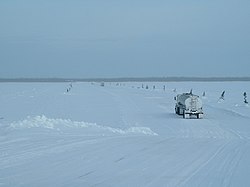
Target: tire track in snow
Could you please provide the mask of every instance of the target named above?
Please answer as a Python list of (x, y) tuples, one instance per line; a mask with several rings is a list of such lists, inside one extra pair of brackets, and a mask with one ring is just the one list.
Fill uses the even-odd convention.
[[(185, 121), (185, 123), (180, 122), (180, 131), (183, 137), (175, 137), (178, 138), (188, 138), (186, 139), (200, 138), (205, 139), (203, 138), (214, 139), (216, 142), (216, 138), (226, 142), (215, 151), (207, 160), (201, 160), (205, 158), (203, 156), (199, 161), (195, 161), (197, 167), (193, 169), (188, 167), (190, 167), (190, 163), (184, 163), (184, 166), (180, 172), (181, 173), (189, 170), (188, 174), (181, 175), (187, 177), (179, 183), (174, 183), (168, 186), (198, 186), (200, 185), (192, 185), (193, 183), (198, 181), (201, 175), (205, 172), (209, 172), (211, 176), (210, 178), (215, 178), (214, 171), (219, 169), (218, 173), (222, 173), (219, 181), (215, 180), (207, 181), (204, 177), (203, 180), (207, 182), (200, 186), (210, 186), (206, 184), (211, 182), (211, 186), (230, 186), (233, 177), (236, 169), (239, 164), (244, 153), (245, 144), (249, 142), (248, 137), (243, 136), (237, 131), (232, 129), (224, 128), (218, 121), (207, 119), (203, 119), (204, 124), (193, 124), (194, 121)], [(168, 174), (168, 170), (167, 172), (162, 174), (153, 180), (148, 186), (154, 186), (154, 181), (158, 181)], [(208, 137), (203, 135), (207, 133)], [(180, 173), (176, 173), (177, 177)], [(185, 128), (182, 132), (181, 130), (181, 129)], [(210, 164), (214, 162), (217, 164)], [(202, 172), (202, 170), (206, 170)], [(191, 183), (191, 185), (187, 184)], [(216, 183), (220, 183), (219, 185)]]
[[(20, 141), (15, 143), (20, 143), (21, 145), (25, 145), (25, 148), (22, 147), (21, 150), (16, 150), (15, 153), (8, 154), (4, 154), (0, 155), (1, 160), (0, 164), (0, 168), (2, 169), (16, 166), (28, 162), (32, 159), (38, 158), (42, 156), (57, 154), (62, 154), (66, 152), (69, 152), (73, 150), (76, 150), (83, 146), (96, 145), (102, 144), (106, 141), (122, 139), (126, 139), (130, 136), (121, 136), (99, 137), (94, 137), (91, 139), (81, 139), (86, 137), (83, 136), (82, 138), (77, 136), (77, 137), (72, 136), (72, 139), (61, 141), (56, 141), (61, 139), (59, 138), (61, 137), (56, 137), (45, 144), (37, 145), (36, 143), (34, 146), (34, 141), (30, 142)], [(8, 144), (8, 149), (11, 149), (12, 145)], [(17, 144), (13, 146), (15, 147), (19, 145)], [(40, 140), (41, 142), (42, 144), (42, 140)]]
[[(211, 104), (204, 104), (205, 106), (206, 107), (210, 109), (212, 109), (213, 113), (217, 115), (215, 116), (218, 116), (217, 113), (228, 116), (232, 118), (232, 117), (237, 118), (250, 119), (250, 117), (246, 115), (244, 115), (236, 111), (228, 109), (218, 107), (210, 105)], [(213, 112), (218, 111), (215, 113)]]
[[(178, 182), (179, 183), (175, 186), (184, 186), (196, 175), (211, 162), (213, 161), (211, 160), (214, 160), (216, 156), (222, 152), (229, 143), (226, 143), (221, 146), (211, 155), (209, 159), (205, 160), (206, 161), (201, 164), (197, 164), (199, 165), (196, 169), (192, 170), (190, 170), (188, 174), (185, 175), (189, 177), (187, 177), (183, 180)], [(185, 169), (184, 170), (185, 172)]]
[[(238, 165), (240, 161), (244, 151), (244, 146), (243, 146), (239, 143), (233, 146), (231, 141), (228, 141), (228, 142), (219, 147), (209, 159), (205, 160), (204, 161), (200, 166), (193, 170), (190, 170), (188, 176), (184, 180), (179, 182), (176, 186), (217, 186), (226, 187), (230, 186), (235, 170), (235, 169)], [(220, 178), (216, 180), (214, 180), (207, 181), (206, 178), (213, 178), (215, 179), (215, 173), (220, 173)], [(214, 162), (218, 164), (210, 164)], [(206, 175), (205, 176), (202, 174), (206, 173)], [(234, 149), (233, 153), (232, 149)]]
[(222, 185), (226, 187), (231, 186), (231, 182), (235, 173), (236, 169), (240, 162), (244, 153), (245, 144), (241, 144), (240, 142), (239, 146), (237, 143), (236, 148), (234, 151), (229, 151), (227, 155), (228, 159), (225, 161), (223, 166), (222, 171), (224, 171), (224, 177)]
[[(226, 139), (224, 140), (228, 142), (222, 146), (207, 160), (194, 171), (191, 175), (177, 186), (198, 186), (193, 184), (195, 181), (200, 180), (199, 177), (200, 173), (208, 173), (206, 177), (210, 178), (214, 178), (214, 172), (218, 170), (218, 173), (220, 173), (220, 179), (207, 181), (204, 177), (203, 182), (204, 184), (199, 183), (198, 187), (199, 186), (226, 186), (224, 187), (230, 186), (233, 177), (236, 169), (240, 162), (243, 155), (244, 155), (246, 144), (249, 143), (249, 136), (243, 136), (241, 132), (228, 127), (222, 124), (221, 120), (208, 119), (209, 123), (214, 126), (214, 129), (219, 138)], [(225, 115), (229, 115), (233, 114), (232, 118), (233, 117), (238, 117), (248, 119), (248, 117), (241, 115), (237, 113), (236, 114), (232, 111), (226, 111)], [(213, 162), (215, 162), (218, 164), (211, 164), (212, 167), (208, 166)], [(202, 170), (206, 170), (204, 171), (202, 172)]]

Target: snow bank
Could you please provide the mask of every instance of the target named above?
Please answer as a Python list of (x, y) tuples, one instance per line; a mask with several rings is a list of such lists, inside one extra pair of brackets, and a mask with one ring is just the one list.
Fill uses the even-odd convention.
[(102, 132), (109, 132), (111, 133), (124, 135), (127, 134), (133, 134), (154, 135), (158, 135), (157, 133), (153, 132), (150, 128), (146, 127), (131, 127), (127, 129), (111, 128), (113, 127), (97, 125), (96, 123), (83, 122), (73, 121), (69, 119), (55, 119), (47, 118), (46, 116), (42, 115), (43, 116), (38, 116), (32, 117), (28, 116), (27, 119), (25, 119), (21, 121), (14, 122), (10, 124), (10, 128), (13, 129), (42, 128), (60, 131), (62, 131), (66, 129), (79, 129)]

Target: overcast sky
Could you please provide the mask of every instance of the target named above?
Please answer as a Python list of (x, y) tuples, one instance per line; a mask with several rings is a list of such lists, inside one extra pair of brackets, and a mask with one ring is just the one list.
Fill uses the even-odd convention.
[(59, 77), (78, 78), (109, 77), (190, 76), (250, 76), (250, 0), (133, 0), (0, 0), (0, 77), (12, 78), (23, 77)]

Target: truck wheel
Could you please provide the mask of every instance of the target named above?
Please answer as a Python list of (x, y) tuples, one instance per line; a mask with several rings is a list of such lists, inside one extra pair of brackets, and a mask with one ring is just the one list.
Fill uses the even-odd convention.
[(177, 107), (177, 114), (180, 115), (180, 109), (181, 108)]
[(203, 114), (198, 114), (200, 120), (201, 119), (203, 118)]

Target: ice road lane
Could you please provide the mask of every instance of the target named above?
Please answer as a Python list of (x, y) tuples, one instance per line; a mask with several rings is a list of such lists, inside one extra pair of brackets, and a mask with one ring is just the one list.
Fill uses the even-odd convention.
[[(115, 83), (102, 87), (97, 84), (83, 83), (75, 83), (70, 93), (65, 93), (63, 84), (20, 84), (6, 84), (7, 89), (1, 91), (0, 100), (6, 110), (3, 113), (4, 118), (0, 123), (0, 186), (6, 187), (49, 186), (75, 186), (99, 186), (103, 187), (118, 186), (146, 186), (150, 187), (159, 186), (211, 186), (215, 187), (242, 186), (250, 186), (250, 180), (248, 174), (250, 167), (250, 114), (248, 106), (234, 105), (239, 102), (236, 97), (222, 103), (217, 103), (217, 86), (211, 83), (203, 83), (203, 87), (197, 83), (192, 83), (192, 89), (201, 93), (206, 86), (208, 90), (204, 103), (205, 118), (201, 120), (194, 119), (186, 120), (174, 114), (173, 88), (182, 89), (186, 87), (184, 83), (170, 83), (165, 91), (158, 89), (136, 89), (142, 83), (130, 83), (117, 87)], [(223, 84), (233, 95), (241, 83)], [(163, 83), (153, 83), (158, 88)]]

